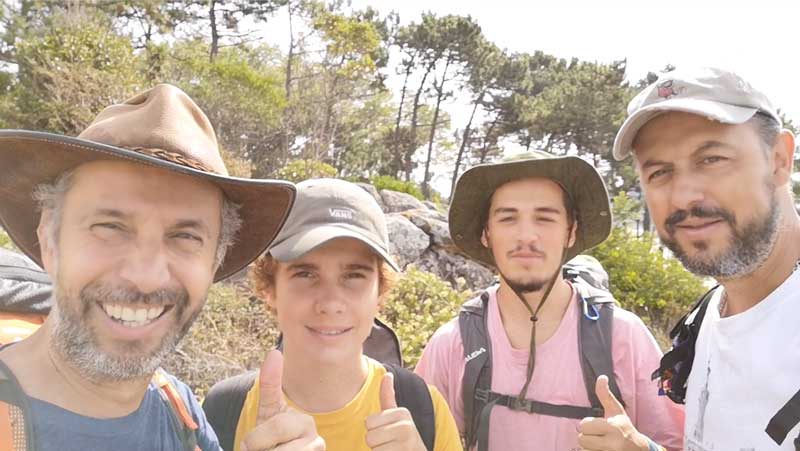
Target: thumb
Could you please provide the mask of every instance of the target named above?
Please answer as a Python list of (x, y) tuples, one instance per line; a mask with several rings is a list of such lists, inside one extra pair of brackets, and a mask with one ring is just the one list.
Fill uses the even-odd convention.
[(609, 418), (618, 415), (626, 415), (623, 405), (616, 398), (611, 391), (609, 385), (609, 378), (605, 375), (600, 375), (597, 380), (595, 389), (596, 394), (603, 408), (604, 408), (605, 418)]
[(282, 386), (283, 358), (280, 351), (274, 350), (268, 353), (264, 362), (261, 367), (259, 377), (259, 399), (257, 421), (259, 425), (285, 409), (286, 405), (283, 395)]
[(397, 408), (394, 386), (394, 375), (389, 372), (384, 374), (381, 382), (380, 393), (381, 411)]

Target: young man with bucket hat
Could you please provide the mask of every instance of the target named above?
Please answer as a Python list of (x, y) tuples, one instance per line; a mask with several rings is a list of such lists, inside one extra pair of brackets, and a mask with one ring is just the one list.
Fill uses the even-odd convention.
[(621, 160), (632, 154), (648, 209), (662, 242), (694, 274), (713, 278), (719, 282), (673, 330), (673, 350), (665, 355), (659, 372), (663, 390), (673, 400), (686, 403), (686, 449), (694, 451), (721, 450), (800, 450), (800, 332), (796, 323), (800, 301), (800, 218), (795, 208), (791, 184), (796, 142), (790, 132), (782, 128), (780, 116), (768, 98), (735, 73), (717, 68), (689, 68), (666, 73), (636, 96), (627, 107), (629, 115), (615, 139), (614, 156)]
[[(219, 450), (217, 439), (188, 387), (158, 368), (186, 332), (203, 307), (210, 285), (244, 268), (268, 246), (285, 220), (294, 198), (294, 186), (287, 182), (229, 178), (218, 148), (214, 131), (206, 116), (186, 94), (171, 85), (159, 85), (120, 104), (107, 107), (77, 138), (25, 130), (0, 130), (0, 222), (18, 248), (46, 270), (54, 284), (52, 309), (43, 325), (27, 339), (0, 349), (0, 448), (15, 450)], [(316, 437), (312, 425), (301, 432)]]
[(245, 436), (249, 432), (266, 426), (272, 416), (289, 405), (302, 411), (324, 439), (328, 450), (351, 451), (452, 451), (461, 450), (458, 432), (447, 405), (440, 393), (416, 375), (401, 367), (380, 363), (364, 355), (363, 344), (372, 331), (375, 318), (398, 270), (388, 250), (388, 235), (384, 214), (372, 196), (355, 184), (337, 179), (312, 179), (297, 184), (297, 202), (284, 227), (266, 254), (257, 260), (252, 276), (256, 291), (275, 314), (282, 337), (283, 352), (272, 351), (258, 374), (249, 372), (214, 385), (203, 405), (214, 428), (219, 431), (223, 446), (236, 451), (268, 448), (282, 444), (260, 442)]
[(657, 396), (650, 375), (661, 355), (655, 340), (638, 317), (614, 305), (610, 294), (578, 280), (565, 280), (562, 267), (569, 259), (607, 239), (612, 224), (607, 191), (597, 171), (580, 157), (555, 157), (543, 152), (532, 152), (529, 158), (476, 166), (463, 173), (454, 190), (449, 214), (451, 235), (459, 248), (469, 256), (498, 270), (500, 283), (464, 305), (459, 317), (440, 327), (427, 346), (415, 371), (444, 393), (469, 448), (484, 450), (645, 450), (682, 448), (682, 409)]

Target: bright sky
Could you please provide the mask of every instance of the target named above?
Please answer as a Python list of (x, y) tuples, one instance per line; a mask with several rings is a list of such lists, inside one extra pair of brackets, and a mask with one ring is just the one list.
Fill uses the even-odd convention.
[(352, 0), (354, 9), (370, 5), (385, 13), (392, 10), (399, 12), (402, 24), (418, 20), (424, 10), (441, 15), (452, 14), (471, 15), (481, 26), (488, 39), (511, 51), (528, 52), (541, 50), (559, 57), (605, 62), (627, 58), (629, 80), (636, 81), (651, 71), (658, 71), (669, 63), (678, 66), (719, 66), (736, 71), (767, 96), (796, 123), (800, 122), (800, 57), (797, 52), (800, 41), (800, 0), (679, 0), (656, 2), (641, 0), (558, 0), (546, 2), (535, 0), (522, 1), (504, 0), (481, 1), (471, 0), (405, 0), (401, 2), (382, 0)]

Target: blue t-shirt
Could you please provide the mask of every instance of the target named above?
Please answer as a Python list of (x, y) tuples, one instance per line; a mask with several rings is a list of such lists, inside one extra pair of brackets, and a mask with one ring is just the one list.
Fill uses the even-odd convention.
[[(49, 403), (29, 397), (34, 434), (39, 451), (72, 451), (101, 450), (130, 451), (152, 450), (157, 451), (185, 451), (178, 434), (173, 425), (170, 409), (161, 398), (157, 387), (151, 383), (139, 408), (127, 416), (110, 419), (98, 419), (79, 415)], [(202, 409), (189, 388), (172, 376), (168, 377), (186, 403), (189, 411), (198, 425), (197, 435), (199, 447), (204, 451), (217, 451), (221, 449), (216, 436), (208, 422)]]

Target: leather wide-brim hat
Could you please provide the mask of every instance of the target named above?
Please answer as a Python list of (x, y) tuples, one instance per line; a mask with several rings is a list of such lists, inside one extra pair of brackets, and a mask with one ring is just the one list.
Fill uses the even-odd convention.
[[(593, 166), (579, 157), (571, 156), (557, 157), (545, 152), (533, 151), (513, 159), (499, 163), (477, 165), (467, 170), (459, 177), (453, 194), (449, 211), (449, 230), (455, 244), (467, 255), (490, 266), (496, 266), (490, 249), (481, 244), (481, 236), (492, 196), (496, 189), (511, 181), (534, 177), (546, 178), (558, 183), (572, 199), (576, 209), (578, 226), (576, 240), (566, 253), (566, 261), (603, 242), (610, 234), (612, 223), (608, 194), (602, 178)], [(530, 197), (535, 197), (536, 193), (532, 192)]]
[(76, 138), (56, 134), (23, 130), (0, 130), (0, 222), (18, 248), (41, 266), (41, 253), (36, 232), (41, 215), (32, 194), (38, 185), (53, 182), (63, 173), (85, 163), (100, 160), (115, 160), (152, 166), (205, 180), (218, 186), (229, 200), (238, 205), (242, 224), (213, 280), (219, 281), (241, 270), (262, 253), (274, 239), (287, 217), (295, 197), (294, 184), (285, 181), (249, 179), (230, 177), (221, 157), (213, 128), (205, 114), (183, 91), (171, 85), (161, 84), (122, 103), (108, 107)]

